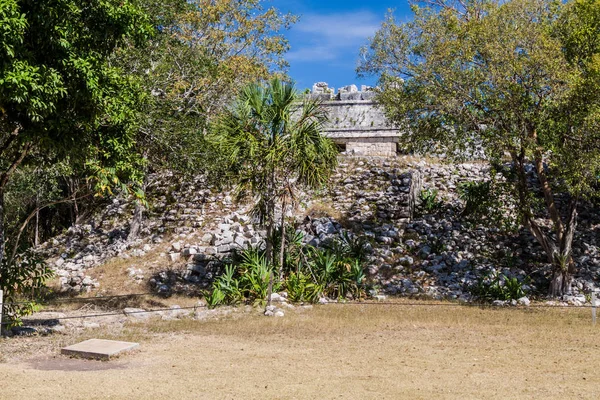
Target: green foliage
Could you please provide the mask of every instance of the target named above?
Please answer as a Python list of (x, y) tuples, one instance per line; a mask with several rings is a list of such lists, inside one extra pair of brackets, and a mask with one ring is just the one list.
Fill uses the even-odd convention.
[(362, 236), (356, 235), (348, 231), (344, 231), (332, 242), (327, 246), (331, 251), (332, 253), (337, 254), (345, 258), (356, 260), (362, 263), (366, 261), (371, 251), (371, 244), (369, 240), (366, 236)]
[(133, 132), (130, 123), (134, 118), (140, 98), (139, 89), (135, 80), (107, 62), (112, 52), (128, 38), (140, 43), (149, 35), (150, 29), (145, 15), (128, 1), (103, 1), (84, 6), (75, 1), (47, 2), (26, 2), (3, 0), (0, 4), (0, 48), (4, 54), (0, 58), (0, 138), (11, 145), (2, 149), (1, 159), (10, 160), (29, 143), (29, 151), (40, 150), (40, 160), (49, 156), (56, 157), (69, 155), (71, 160), (109, 164), (121, 171), (127, 171), (130, 167), (124, 163), (132, 158), (126, 153), (132, 148)]
[(459, 196), (465, 203), (465, 207), (463, 211), (463, 215), (468, 216), (474, 215), (474, 216), (479, 217), (486, 214), (489, 210), (491, 203), (492, 205), (491, 192), (491, 181), (485, 181), (479, 182), (473, 181), (470, 181), (459, 184), (458, 189)]
[[(411, 6), (415, 17), (399, 24), (391, 14), (364, 49), (359, 73), (379, 75), (381, 88), (378, 98), (390, 120), (405, 128), (399, 140), (410, 149), (423, 152), (436, 148), (457, 159), (469, 157), (475, 149), (482, 149), (487, 159), (494, 165), (501, 165), (510, 157), (513, 178), (507, 182), (520, 222), (526, 225), (543, 248), (557, 273), (551, 295), (561, 294), (568, 289), (569, 276), (555, 261), (555, 254), (569, 255), (569, 264), (574, 265), (570, 256), (578, 199), (591, 197), (595, 191), (600, 170), (600, 2), (596, 0), (549, 1), (543, 0), (497, 0), (464, 2), (440, 1), (418, 1)], [(553, 231), (550, 235), (537, 224), (536, 198), (543, 198), (545, 216), (552, 220)], [(556, 193), (568, 194), (572, 201), (561, 210), (557, 209)], [(532, 185), (528, 179), (529, 166), (535, 166), (537, 185)]]
[(223, 274), (214, 281), (212, 291), (210, 294), (205, 295), (206, 302), (209, 307), (213, 308), (221, 304), (229, 304), (233, 305), (238, 304), (244, 300), (242, 291), (235, 267), (232, 265), (227, 265)]
[(438, 200), (437, 196), (439, 192), (437, 189), (425, 189), (427, 190), (422, 190), (419, 194), (420, 208), (424, 211), (428, 213), (434, 212), (438, 210), (442, 207), (443, 203), (442, 201)]
[[(213, 282), (212, 292), (205, 295), (207, 305), (212, 308), (218, 305), (225, 304), (234, 305), (242, 303), (260, 304), (266, 301), (270, 278), (274, 268), (266, 262), (264, 252), (253, 248), (248, 248), (240, 253), (230, 264), (226, 265), (224, 273)], [(273, 291), (278, 291), (281, 284), (275, 281), (273, 284)]]
[[(38, 265), (43, 277), (46, 270), (38, 263), (28, 261), (30, 257), (22, 258), (25, 268), (15, 268), (11, 261), (5, 262), (5, 224), (7, 217), (19, 214), (21, 210), (10, 210), (5, 214), (5, 197), (9, 198), (7, 206), (12, 206), (20, 190), (7, 194), (7, 190), (16, 190), (9, 184), (21, 168), (26, 167), (30, 170), (47, 169), (62, 163), (77, 176), (91, 177), (89, 183), (102, 193), (123, 182), (138, 180), (139, 158), (134, 150), (137, 116), (140, 106), (145, 100), (137, 79), (109, 62), (109, 57), (128, 40), (141, 45), (152, 32), (147, 16), (129, 0), (108, 0), (85, 2), (71, 0), (51, 1), (32, 1), (0, 0), (0, 262), (2, 279), (0, 286), (9, 291), (22, 289), (8, 287), (10, 281), (24, 285), (28, 279), (39, 280), (28, 271)], [(9, 225), (13, 228), (20, 223), (11, 220)], [(28, 180), (22, 178), (16, 186)]]
[[(250, 301), (261, 302), (265, 301), (267, 297), (269, 284), (272, 278), (273, 268), (267, 262), (264, 252), (254, 249), (247, 249), (242, 254), (242, 260), (238, 267), (240, 285), (244, 297)], [(281, 284), (275, 279), (272, 284), (273, 293), (279, 291)]]
[[(346, 235), (330, 244), (329, 248), (319, 249), (301, 244), (301, 236), (294, 232), (288, 231), (290, 235), (296, 235), (300, 241), (287, 241), (286, 274), (283, 281), (273, 280), (273, 293), (285, 289), (291, 302), (316, 302), (322, 297), (345, 299), (347, 298), (360, 299), (365, 296), (366, 278), (363, 265), (366, 260), (368, 251), (367, 240)], [(267, 297), (270, 278), (274, 270), (273, 266), (267, 262), (264, 250), (248, 248), (232, 259), (231, 264), (227, 266), (224, 273), (213, 284), (212, 292), (206, 294), (207, 306), (212, 307), (222, 304), (263, 304)]]
[(3, 282), (4, 296), (4, 303), (9, 303), (4, 306), (4, 313), (8, 320), (12, 321), (11, 325), (19, 325), (22, 316), (29, 315), (35, 311), (37, 306), (36, 302), (43, 295), (46, 282), (53, 277), (53, 273), (49, 266), (45, 264), (44, 260), (34, 253), (30, 251), (22, 254), (10, 263), (5, 260), (0, 271), (0, 281)]
[(470, 293), (474, 296), (483, 301), (503, 300), (504, 301), (517, 300), (527, 295), (523, 288), (523, 283), (519, 281), (516, 277), (509, 278), (502, 274), (498, 273), (493, 273), (479, 279), (476, 283), (469, 288)]
[[(298, 271), (300, 266), (305, 261), (306, 253), (306, 249), (304, 245), (304, 234), (300, 231), (296, 231), (293, 227), (289, 225), (285, 227), (285, 244), (283, 266), (279, 266), (283, 274), (294, 271)], [(281, 242), (281, 226), (275, 230), (272, 239), (273, 247), (280, 250)], [(280, 260), (273, 261), (278, 264)]]
[(179, 0), (136, 0), (141, 8), (149, 15), (156, 32), (144, 48), (128, 45), (116, 52), (112, 58), (112, 62), (140, 78), (142, 86), (149, 99), (140, 120), (141, 127), (137, 136), (139, 151), (145, 155), (151, 169), (167, 168), (185, 173), (208, 171), (207, 175), (217, 181), (222, 178), (224, 161), (214, 146), (206, 140), (204, 133), (210, 120), (214, 120), (234, 98), (241, 88), (252, 82), (269, 79), (284, 67), (283, 55), (288, 49), (287, 41), (281, 34), (296, 18), (279, 12), (274, 8), (265, 8), (263, 0), (240, 1), (226, 0), (217, 2), (206, 0), (183, 1)]
[[(35, 244), (37, 235), (38, 243), (41, 243), (70, 225), (73, 222), (65, 211), (69, 209), (64, 204), (72, 194), (67, 183), (73, 175), (72, 171), (65, 162), (53, 165), (37, 167), (25, 166), (15, 172), (11, 181), (7, 184), (5, 197), (6, 217), (5, 230), (9, 238), (8, 245), (13, 249), (17, 246), (17, 253), (25, 251), (29, 247)], [(29, 224), (25, 226), (20, 242), (16, 244), (16, 239), (24, 221), (31, 217), (35, 210), (43, 207), (39, 212), (39, 220), (32, 218)]]
[(310, 275), (306, 275), (302, 272), (297, 273), (293, 272), (288, 275), (288, 276), (285, 282), (285, 287), (288, 294), (288, 299), (294, 303), (306, 302), (313, 303), (318, 301), (323, 291), (323, 287), (317, 283), (315, 283)]
[(507, 191), (507, 185), (502, 185), (497, 182), (489, 181), (476, 182), (474, 181), (460, 183), (457, 188), (460, 199), (464, 201), (465, 205), (462, 214), (467, 220), (479, 224), (484, 224), (498, 228), (504, 231), (514, 231), (518, 228), (517, 221), (517, 217), (509, 208), (515, 206), (514, 200)]
[[(323, 296), (330, 298), (336, 298), (343, 299), (349, 297), (356, 299), (364, 298), (365, 292), (365, 281), (366, 277), (364, 273), (363, 264), (366, 258), (366, 250), (349, 247), (343, 239), (339, 239), (327, 248), (321, 249), (311, 248), (304, 269), (304, 273), (312, 277), (314, 286), (309, 287), (311, 298), (316, 299)], [(361, 256), (365, 256), (365, 259), (355, 258), (357, 251)], [(361, 240), (358, 244), (366, 243)]]
[(272, 260), (272, 236), (275, 226), (274, 216), (276, 204), (289, 205), (295, 198), (295, 190), (300, 187), (309, 188), (317, 188), (325, 185), (337, 162), (337, 152), (334, 143), (320, 134), (328, 117), (319, 103), (306, 97), (302, 101), (293, 86), (275, 78), (265, 85), (252, 84), (243, 89), (237, 100), (225, 113), (213, 127), (213, 139), (228, 160), (231, 181), (236, 183), (236, 200), (252, 198), (254, 202), (252, 212), (267, 229), (267, 258)]

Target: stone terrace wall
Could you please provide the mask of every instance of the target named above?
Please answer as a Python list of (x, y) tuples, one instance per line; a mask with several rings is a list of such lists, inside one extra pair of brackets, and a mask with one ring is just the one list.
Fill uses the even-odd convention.
[[(470, 300), (469, 287), (489, 273), (500, 273), (518, 278), (532, 287), (543, 288), (549, 271), (541, 248), (526, 230), (507, 234), (493, 226), (465, 220), (462, 215), (465, 203), (459, 198), (457, 189), (462, 182), (487, 180), (489, 167), (484, 163), (444, 164), (429, 160), (407, 157), (380, 158), (341, 157), (339, 166), (327, 191), (299, 195), (298, 207), (293, 214), (298, 228), (304, 232), (306, 241), (317, 246), (343, 231), (347, 230), (372, 238), (373, 252), (369, 265), (369, 275), (381, 290), (391, 294), (420, 295)], [(264, 234), (247, 215), (248, 205), (234, 205), (229, 192), (212, 189), (202, 176), (189, 181), (170, 175), (154, 176), (152, 190), (147, 194), (150, 205), (141, 240), (127, 241), (128, 222), (133, 213), (133, 203), (125, 199), (115, 199), (84, 225), (75, 226), (42, 246), (43, 251), (60, 276), (64, 291), (87, 291), (98, 285), (89, 276), (89, 270), (115, 257), (136, 259), (153, 251), (153, 264), (162, 269), (150, 282), (157, 291), (168, 292), (178, 285), (206, 288), (214, 276), (219, 273), (217, 260), (227, 256), (235, 248), (258, 243)], [(585, 303), (584, 292), (600, 282), (600, 213), (595, 205), (582, 205), (573, 251), (578, 270), (575, 292), (567, 301)], [(414, 212), (421, 189), (439, 189), (438, 200), (443, 200), (443, 207), (434, 213)], [(140, 273), (134, 271), (129, 274), (141, 283)], [(163, 253), (160, 257), (155, 249), (160, 246)]]

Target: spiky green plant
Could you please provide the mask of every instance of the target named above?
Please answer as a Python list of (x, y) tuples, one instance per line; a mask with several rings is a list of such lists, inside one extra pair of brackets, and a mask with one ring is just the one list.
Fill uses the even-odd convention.
[(332, 141), (320, 135), (328, 116), (318, 102), (307, 97), (301, 98), (293, 86), (280, 80), (274, 79), (265, 85), (251, 84), (244, 89), (235, 103), (224, 114), (213, 127), (213, 139), (227, 156), (231, 178), (236, 184), (236, 196), (238, 200), (251, 198), (253, 202), (252, 212), (267, 230), (266, 255), (268, 263), (275, 259), (272, 239), (275, 226), (275, 206), (280, 203), (283, 215), (295, 198), (295, 191), (298, 187), (317, 188), (325, 184), (337, 163), (337, 151)]

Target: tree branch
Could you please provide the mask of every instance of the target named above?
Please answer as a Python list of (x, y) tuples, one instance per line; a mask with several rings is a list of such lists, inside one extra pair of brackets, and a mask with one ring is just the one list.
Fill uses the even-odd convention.
[[(550, 185), (544, 168), (542, 155), (540, 150), (537, 147), (534, 151), (534, 159), (538, 177), (541, 185), (547, 209), (551, 219), (553, 221), (555, 230), (557, 235), (557, 242), (562, 243), (564, 232), (564, 226), (556, 205), (552, 189)], [(531, 136), (537, 146), (537, 133), (535, 129), (532, 129)]]
[(0, 147), (0, 155), (2, 155), (8, 148), (11, 144), (17, 137), (19, 133), (20, 129), (19, 125), (9, 136), (5, 143)]
[(16, 169), (22, 162), (28, 153), (31, 148), (31, 142), (27, 142), (21, 152), (15, 159), (9, 168), (5, 172), (0, 175), (0, 189), (5, 187), (10, 177)]
[(40, 211), (45, 208), (55, 205), (69, 202), (73, 202), (90, 196), (92, 195), (89, 193), (78, 197), (73, 196), (72, 198), (63, 199), (45, 204), (45, 205), (38, 207), (32, 212), (28, 216), (20, 227), (14, 244), (12, 253), (10, 258), (7, 264), (11, 264), (14, 260), (16, 256), (17, 251), (19, 242), (23, 232), (28, 224), (35, 215)]

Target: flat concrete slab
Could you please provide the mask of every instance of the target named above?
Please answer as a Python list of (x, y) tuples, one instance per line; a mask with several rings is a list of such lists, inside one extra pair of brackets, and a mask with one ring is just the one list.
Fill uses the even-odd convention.
[(66, 347), (61, 350), (61, 354), (71, 356), (73, 356), (90, 359), (104, 360), (108, 360), (113, 356), (133, 349), (139, 346), (139, 343), (117, 341), (98, 339), (90, 339), (80, 343)]

